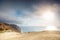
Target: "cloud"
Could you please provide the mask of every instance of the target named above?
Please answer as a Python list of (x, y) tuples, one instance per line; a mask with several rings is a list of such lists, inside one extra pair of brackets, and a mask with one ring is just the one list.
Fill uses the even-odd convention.
[[(56, 11), (59, 11), (60, 10), (59, 7), (60, 7), (60, 3), (58, 1), (45, 1), (43, 0), (43, 1), (38, 1), (38, 0), (35, 0), (35, 1), (30, 1), (30, 0), (27, 1), (2, 1), (2, 2), (0, 2), (0, 20), (1, 22), (5, 22), (10, 24), (15, 24), (22, 28), (22, 31), (28, 32), (27, 31), (39, 31), (39, 30), (43, 30), (43, 28), (45, 28), (46, 25), (49, 25), (49, 22), (48, 22), (42, 18), (42, 15), (43, 15), (43, 11), (46, 11), (46, 7), (48, 9), (52, 8), (56, 12), (56, 14), (58, 14), (59, 15), (59, 18), (58, 19), (60, 18), (60, 12), (56, 12)], [(56, 23), (55, 25), (60, 24), (58, 23), (60, 20), (59, 21), (57, 20), (55, 21), (54, 23)], [(56, 21), (58, 21), (57, 23)], [(23, 28), (22, 26), (24, 26)], [(40, 26), (38, 27), (38, 26)], [(53, 6), (53, 7), (52, 6)], [(59, 9), (59, 10), (58, 9)], [(59, 13), (59, 14), (58, 13)], [(43, 27), (44, 26), (44, 27)]]
[[(22, 3), (17, 2), (17, 3), (14, 2), (10, 3), (12, 2), (7, 3), (9, 2), (4, 2), (3, 4), (2, 2), (0, 9), (1, 7), (0, 12), (0, 20), (2, 20), (4, 22), (10, 23), (15, 24), (19, 24), (21, 26), (44, 26), (48, 25), (47, 20), (46, 22), (43, 18), (42, 20), (42, 11), (44, 11), (44, 7), (50, 6), (51, 4), (49, 3), (50, 4), (44, 3), (39, 3), (35, 5), (36, 4), (32, 4), (28, 3), (29, 4), (24, 3), (26, 4)], [(55, 7), (57, 7), (57, 3), (56, 5), (54, 4), (51, 5), (55, 5)], [(28, 6), (29, 5), (31, 6)], [(4, 21), (4, 20), (5, 20), (6, 21)]]
[[(54, 11), (52, 12), (57, 13), (58, 8), (57, 4), (51, 4), (53, 5), (49, 4), (40, 4), (42, 5), (37, 5), (33, 6), (34, 11), (33, 12), (29, 12), (29, 14), (27, 15), (30, 15), (25, 18), (25, 16), (22, 21), (22, 24), (20, 25), (27, 26), (46, 26), (51, 24), (52, 26), (52, 24), (57, 26), (58, 24), (56, 19), (54, 19), (55, 21), (54, 22), (49, 24), (49, 22), (43, 19), (42, 20), (42, 15), (45, 10), (49, 10)], [(49, 8), (50, 8), (51, 9), (49, 9)], [(57, 16), (56, 15), (56, 17), (57, 17)], [(55, 25), (55, 23), (56, 23), (56, 24)]]

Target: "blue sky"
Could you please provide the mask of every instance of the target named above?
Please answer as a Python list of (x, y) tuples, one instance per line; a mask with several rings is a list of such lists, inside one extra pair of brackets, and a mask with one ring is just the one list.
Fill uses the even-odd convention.
[[(43, 19), (41, 19), (41, 17), (40, 17), (41, 15), (39, 15), (39, 10), (41, 10), (41, 8), (40, 7), (46, 5), (47, 3), (48, 5), (55, 5), (56, 4), (56, 7), (59, 9), (55, 9), (59, 11), (58, 14), (59, 15), (58, 18), (60, 18), (60, 9), (59, 8), (60, 8), (60, 1), (59, 0), (20, 0), (20, 1), (19, 0), (16, 0), (14, 1), (14, 0), (12, 0), (11, 1), (9, 0), (9, 1), (6, 0), (6, 1), (5, 0), (2, 0), (0, 1), (0, 20), (1, 22), (6, 22), (6, 23), (15, 24), (21, 27), (23, 26), (26, 26), (27, 29), (30, 29), (28, 31), (33, 31), (34, 30), (36, 31), (36, 28), (38, 30), (40, 29), (41, 30), (41, 27), (40, 26), (45, 26), (46, 23), (44, 21)], [(35, 27), (30, 28), (30, 26), (35, 26)], [(25, 30), (25, 27), (22, 29)], [(39, 27), (36, 27), (36, 26), (39, 26)], [(60, 23), (60, 21), (59, 22)], [(39, 27), (40, 27), (40, 28)], [(34, 28), (34, 29), (33, 29)]]

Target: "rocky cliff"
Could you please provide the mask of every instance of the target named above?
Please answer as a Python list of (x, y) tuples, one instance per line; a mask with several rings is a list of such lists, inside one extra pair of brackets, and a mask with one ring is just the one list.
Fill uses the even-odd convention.
[(11, 24), (4, 23), (0, 23), (0, 32), (12, 32), (10, 31), (15, 32), (21, 32), (21, 30), (17, 25)]

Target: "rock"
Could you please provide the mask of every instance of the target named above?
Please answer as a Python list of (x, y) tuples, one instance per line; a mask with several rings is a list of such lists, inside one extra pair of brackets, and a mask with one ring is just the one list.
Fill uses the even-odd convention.
[(17, 25), (11, 24), (4, 23), (0, 23), (0, 32), (21, 32), (21, 30)]

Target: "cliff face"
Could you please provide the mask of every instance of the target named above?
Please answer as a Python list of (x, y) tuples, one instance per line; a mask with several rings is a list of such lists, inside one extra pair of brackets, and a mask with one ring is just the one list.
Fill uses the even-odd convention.
[(4, 23), (0, 23), (0, 32), (7, 32), (5, 31), (10, 32), (12, 31), (13, 32), (21, 32), (21, 30), (17, 25), (11, 24)]

